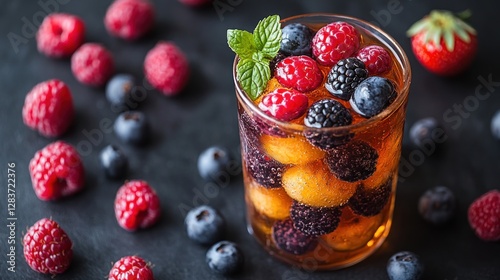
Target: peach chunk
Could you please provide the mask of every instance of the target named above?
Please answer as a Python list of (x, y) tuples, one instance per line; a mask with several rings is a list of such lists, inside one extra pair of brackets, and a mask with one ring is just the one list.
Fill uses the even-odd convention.
[(266, 188), (257, 184), (253, 182), (248, 184), (247, 189), (248, 198), (252, 203), (255, 209), (260, 213), (270, 218), (275, 219), (283, 219), (289, 216), (290, 207), (292, 203), (292, 199), (287, 195), (283, 188)]
[(339, 180), (333, 173), (332, 174), (324, 162), (322, 160), (303, 165), (299, 165), (291, 167), (284, 172), (282, 179), (283, 187), (288, 195), (293, 199), (308, 205), (318, 207), (335, 207), (345, 204), (354, 193), (356, 189), (357, 184)]
[(367, 244), (372, 239), (382, 223), (383, 214), (370, 217), (365, 217), (354, 214), (348, 207), (345, 207), (341, 216), (339, 225), (336, 230), (331, 233), (320, 237), (331, 247), (336, 250), (342, 251), (355, 250)]
[(264, 151), (271, 157), (283, 164), (304, 164), (324, 157), (325, 152), (313, 146), (303, 137), (294, 137), (284, 138), (263, 134), (260, 140)]

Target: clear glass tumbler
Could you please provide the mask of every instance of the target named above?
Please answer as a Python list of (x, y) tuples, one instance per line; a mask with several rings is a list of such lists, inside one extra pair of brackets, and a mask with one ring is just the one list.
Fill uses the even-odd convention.
[[(353, 112), (352, 125), (326, 128), (310, 128), (299, 122), (283, 122), (269, 116), (259, 109), (256, 101), (251, 100), (240, 86), (236, 78), (237, 56), (234, 61), (233, 74), (236, 90), (247, 215), (248, 230), (270, 254), (287, 263), (310, 270), (338, 269), (358, 263), (373, 253), (385, 240), (390, 230), (394, 205), (400, 155), (411, 74), (409, 62), (402, 48), (391, 36), (369, 23), (352, 17), (332, 14), (305, 14), (282, 20), (282, 26), (292, 23), (302, 23), (316, 31), (326, 24), (337, 21), (347, 22), (354, 26), (361, 36), (360, 47), (373, 44), (382, 46), (389, 52), (392, 60), (392, 69), (382, 76), (392, 81), (397, 95), (393, 102), (382, 112), (368, 119), (355, 114), (347, 101), (338, 100)], [(319, 148), (311, 143), (313, 139), (330, 142), (327, 148)], [(323, 86), (309, 95), (328, 95)], [(268, 89), (280, 86), (273, 79), (269, 82)], [(329, 69), (323, 66), (322, 70), (326, 78)]]

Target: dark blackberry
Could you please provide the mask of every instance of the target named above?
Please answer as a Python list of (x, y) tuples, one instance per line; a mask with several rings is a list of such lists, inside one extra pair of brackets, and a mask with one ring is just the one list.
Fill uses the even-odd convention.
[(317, 245), (317, 241), (315, 237), (307, 235), (295, 228), (294, 228), (292, 220), (286, 219), (287, 220), (276, 221), (273, 226), (272, 231), (272, 236), (275, 243), (277, 247), (289, 253), (296, 255), (301, 255), (313, 250)]
[(308, 235), (313, 236), (320, 236), (334, 231), (337, 227), (340, 221), (340, 217), (342, 212), (339, 207), (314, 207), (296, 201), (295, 200), (290, 209), (290, 216), (295, 228)]
[(239, 127), (240, 137), (243, 143), (257, 143), (258, 141), (260, 132), (258, 127), (257, 124), (247, 112), (243, 112), (239, 117)]
[[(352, 123), (352, 117), (347, 108), (346, 108), (338, 101), (331, 99), (323, 99), (315, 103), (310, 107), (304, 120), (305, 126), (313, 128), (320, 128), (337, 127), (349, 125)], [(352, 138), (353, 134), (335, 135), (330, 132), (323, 132), (315, 130), (305, 130), (305, 137), (314, 145), (322, 149), (328, 150), (336, 146), (344, 144)]]
[(283, 172), (284, 170), (284, 165), (275, 160), (270, 157), (253, 145), (248, 145), (244, 147), (245, 151), (245, 157), (247, 170), (250, 176), (254, 178), (256, 182), (265, 187), (270, 188), (277, 188), (281, 186)]
[(300, 23), (292, 23), (282, 28), (282, 38), (280, 47), (280, 51), (286, 54), (295, 56), (304, 55), (311, 56), (312, 52), (312, 39), (314, 36), (314, 32), (309, 28), (305, 25)]
[(362, 81), (368, 77), (368, 71), (366, 70), (364, 62), (356, 58), (353, 57), (340, 60), (333, 66), (328, 75), (327, 80), (325, 84), (326, 89), (332, 94), (337, 97), (344, 100), (349, 100), (349, 99), (356, 88)]
[(389, 178), (383, 185), (377, 188), (369, 189), (365, 188), (362, 184), (359, 185), (355, 193), (349, 200), (348, 204), (354, 213), (364, 216), (374, 216), (380, 213), (381, 211), (387, 203), (390, 196), (392, 183), (392, 178)]
[(372, 175), (375, 170), (378, 157), (378, 153), (375, 149), (365, 142), (358, 140), (329, 150), (326, 157), (326, 161), (330, 170), (340, 179), (349, 182), (353, 182), (366, 179)]
[(271, 75), (275, 75), (274, 74), (276, 68), (276, 65), (282, 60), (289, 56), (282, 52), (278, 52), (276, 56), (269, 62), (270, 69), (271, 71)]

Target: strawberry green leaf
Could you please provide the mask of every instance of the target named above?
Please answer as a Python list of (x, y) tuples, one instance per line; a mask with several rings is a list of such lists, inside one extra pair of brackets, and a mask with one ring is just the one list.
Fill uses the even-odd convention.
[(271, 60), (277, 54), (280, 48), (281, 38), (281, 29), (280, 18), (278, 15), (274, 15), (265, 18), (258, 23), (255, 29), (253, 34), (256, 48), (260, 51), (267, 57)]
[(241, 59), (237, 65), (237, 78), (240, 84), (243, 89), (249, 96), (253, 100), (260, 96), (266, 85), (271, 76), (269, 65), (268, 63), (252, 60), (254, 59)]
[(231, 29), (227, 30), (227, 39), (229, 47), (237, 54), (242, 58), (250, 58), (256, 50), (255, 43), (254, 45), (253, 35), (247, 31)]

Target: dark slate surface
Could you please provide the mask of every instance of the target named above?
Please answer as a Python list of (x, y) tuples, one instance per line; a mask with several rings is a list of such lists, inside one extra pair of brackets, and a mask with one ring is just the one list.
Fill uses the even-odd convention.
[[(492, 26), (498, 16), (491, 1), (413, 1), (409, 0), (353, 1), (309, 1), (215, 0), (213, 6), (197, 10), (188, 8), (174, 0), (153, 1), (156, 7), (157, 20), (153, 33), (138, 42), (128, 43), (108, 36), (102, 22), (107, 7), (111, 1), (72, 1), (64, 0), (14, 1), (2, 0), (0, 12), (0, 144), (1, 216), (0, 237), (2, 261), (8, 254), (7, 205), (7, 164), (15, 163), (16, 184), (15, 273), (8, 272), (6, 260), (0, 263), (0, 279), (50, 279), (33, 271), (24, 262), (20, 240), (25, 229), (42, 217), (51, 217), (59, 222), (73, 240), (75, 257), (70, 270), (54, 279), (104, 279), (114, 261), (125, 255), (137, 254), (152, 262), (156, 279), (224, 279), (209, 270), (205, 263), (205, 248), (189, 242), (184, 231), (183, 218), (186, 210), (200, 203), (207, 203), (220, 209), (227, 219), (229, 226), (227, 238), (240, 244), (246, 256), (246, 262), (243, 272), (229, 279), (386, 279), (386, 262), (391, 255), (402, 250), (411, 250), (420, 255), (426, 266), (425, 279), (500, 279), (500, 244), (483, 242), (474, 235), (467, 222), (467, 207), (474, 198), (491, 189), (498, 188), (500, 145), (490, 134), (490, 119), (499, 107), (500, 73), (498, 48), (500, 41)], [(236, 102), (231, 74), (233, 55), (226, 44), (226, 29), (231, 28), (252, 30), (259, 19), (271, 14), (279, 14), (283, 17), (311, 12), (330, 12), (347, 14), (379, 24), (400, 43), (409, 55), (412, 64), (413, 78), (407, 116), (407, 128), (419, 118), (433, 116), (441, 122), (447, 131), (446, 140), (439, 150), (420, 151), (410, 147), (406, 134), (393, 227), (386, 243), (373, 255), (358, 265), (338, 271), (311, 273), (292, 268), (273, 259), (264, 252), (246, 231), (241, 175), (215, 187), (204, 183), (197, 174), (196, 161), (198, 154), (211, 144), (225, 145), (239, 158), (239, 144), (236, 115)], [(130, 72), (143, 82), (142, 63), (146, 53), (158, 40), (172, 40), (183, 49), (189, 58), (192, 72), (190, 84), (180, 96), (172, 98), (165, 97), (148, 88), (146, 101), (139, 107), (149, 116), (154, 133), (154, 140), (142, 149), (120, 144), (107, 125), (117, 116), (106, 101), (102, 89), (90, 88), (78, 83), (71, 74), (69, 60), (53, 60), (37, 53), (32, 25), (37, 26), (46, 12), (56, 10), (77, 14), (83, 18), (87, 27), (87, 41), (101, 42), (113, 52), (119, 72)], [(21, 110), (26, 94), (37, 83), (55, 77), (66, 82), (72, 91), (78, 116), (71, 130), (60, 138), (78, 147), (82, 153), (87, 179), (85, 192), (61, 201), (50, 203), (39, 201), (33, 192), (29, 178), (28, 163), (34, 153), (52, 141), (26, 128), (22, 123)], [(478, 56), (470, 69), (460, 77), (449, 79), (436, 77), (424, 70), (415, 60), (404, 32), (414, 22), (432, 9), (448, 9), (459, 11), (470, 8), (474, 14), (471, 22), (477, 29), (480, 39)], [(121, 182), (106, 179), (98, 164), (98, 152), (109, 143), (122, 145), (131, 159), (130, 179), (145, 179), (156, 189), (161, 199), (163, 217), (157, 225), (150, 229), (133, 233), (126, 232), (117, 225), (113, 211), (113, 199)], [(416, 205), (421, 192), (438, 184), (449, 186), (456, 194), (458, 201), (457, 215), (449, 226), (438, 228), (429, 225), (419, 217)], [(9, 40), (9, 32), (24, 37), (23, 42), (15, 47)]]

